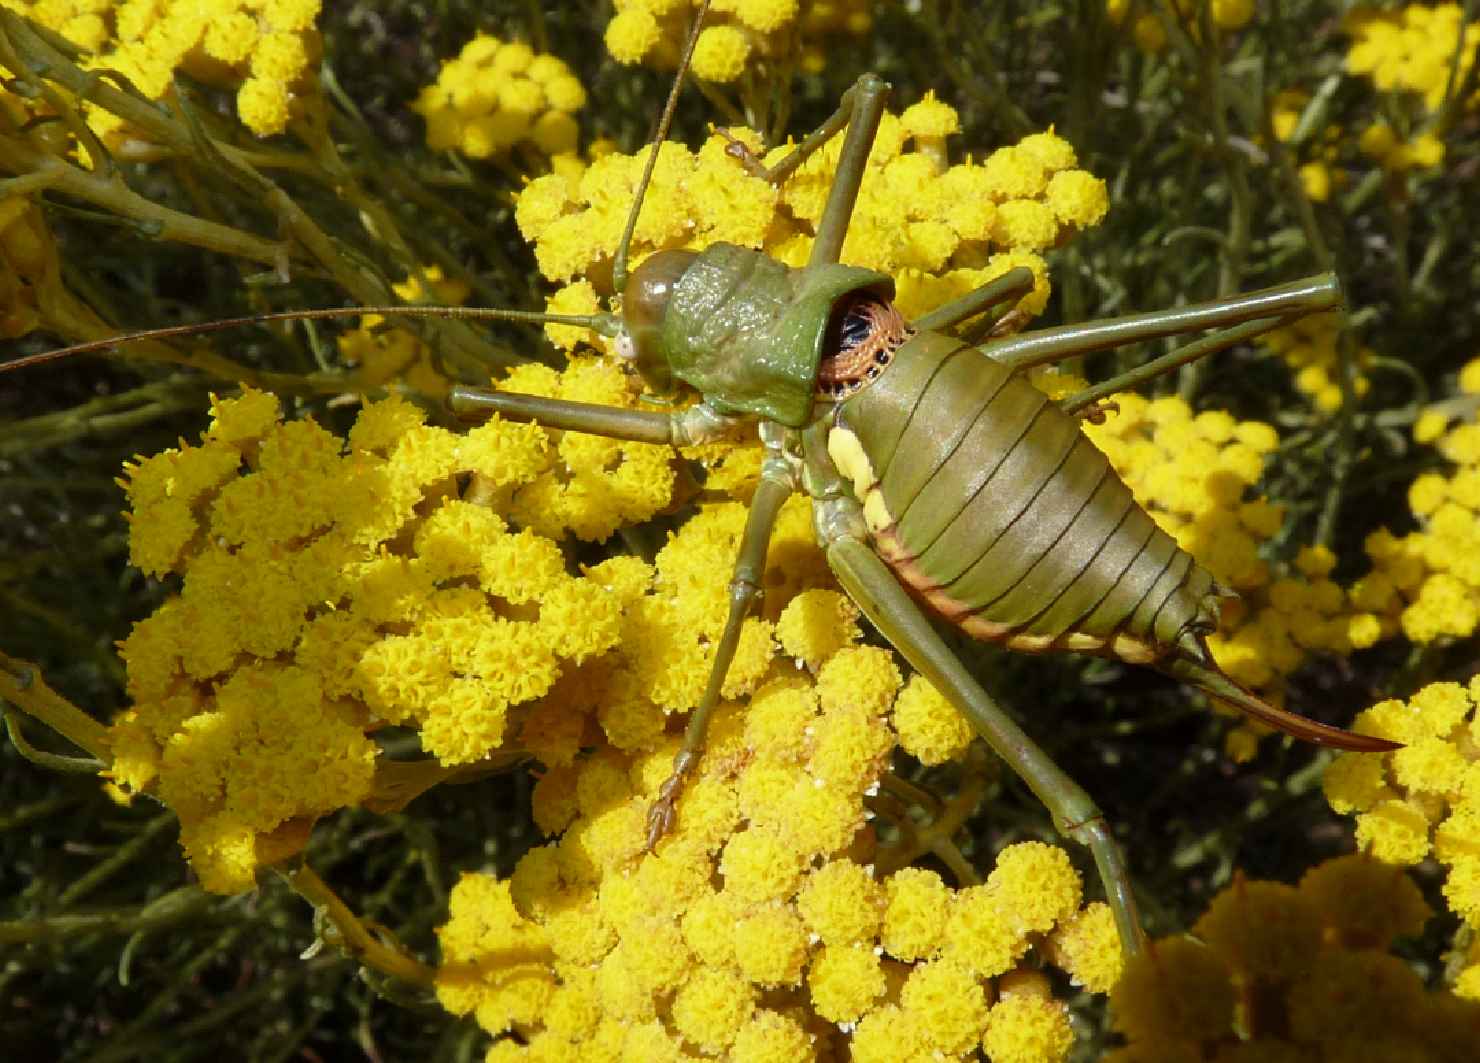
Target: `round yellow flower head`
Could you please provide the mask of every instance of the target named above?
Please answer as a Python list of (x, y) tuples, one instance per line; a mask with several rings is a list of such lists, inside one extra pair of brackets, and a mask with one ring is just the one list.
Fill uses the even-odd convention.
[(570, 154), (576, 150), (579, 128), (572, 115), (585, 105), (585, 92), (566, 64), (554, 56), (537, 54), (523, 42), (506, 42), (486, 34), (478, 34), (465, 45), (458, 56), (443, 63), (435, 83), (422, 89), (412, 108), (427, 121), (427, 145), (434, 150), (456, 150), (479, 160), (502, 154), (521, 142), (532, 143), (550, 155)]
[(635, 7), (615, 14), (606, 29), (604, 37), (608, 51), (618, 62), (629, 65), (638, 63), (658, 44), (661, 34), (658, 22), (650, 12)]
[[(1472, 926), (1480, 925), (1480, 862), (1474, 857), (1472, 840), (1480, 826), (1480, 770), (1476, 756), (1475, 698), (1480, 682), (1472, 681), (1469, 687), (1447, 682), (1430, 684), (1406, 701), (1393, 699), (1376, 704), (1357, 717), (1356, 730), (1404, 742), (1404, 748), (1380, 755), (1342, 754), (1328, 770), (1323, 781), (1328, 800), (1337, 811), (1357, 813), (1357, 846), (1377, 862), (1401, 867), (1417, 863), (1432, 855), (1449, 869), (1443, 895), (1451, 908)], [(1425, 907), (1376, 872), (1367, 873), (1369, 893), (1385, 886), (1397, 892), (1387, 910), (1394, 913), (1390, 920), (1372, 918), (1374, 938), (1384, 943), (1395, 934), (1413, 933), (1427, 915)], [(1362, 935), (1358, 920), (1349, 917), (1339, 924), (1341, 934)], [(1356, 867), (1349, 873), (1354, 882), (1365, 869)]]
[(960, 131), (960, 123), (955, 109), (937, 98), (931, 90), (919, 101), (907, 108), (900, 116), (901, 125), (908, 136), (937, 140)]
[(695, 76), (704, 80), (719, 83), (733, 82), (744, 72), (750, 53), (750, 43), (745, 33), (737, 27), (728, 25), (707, 26), (702, 32), (696, 44), (692, 60), (692, 70)]

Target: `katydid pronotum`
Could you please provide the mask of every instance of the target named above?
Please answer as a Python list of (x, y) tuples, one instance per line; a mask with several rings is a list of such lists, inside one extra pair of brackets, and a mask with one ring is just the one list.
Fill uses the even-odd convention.
[[(700, 401), (672, 412), (618, 409), (459, 386), (449, 398), (453, 411), (467, 418), (496, 414), (553, 428), (661, 444), (696, 444), (756, 423), (766, 456), (730, 584), (729, 612), (703, 696), (690, 719), (681, 749), (648, 819), (650, 846), (668, 830), (686, 777), (697, 761), (745, 620), (759, 594), (768, 543), (783, 501), (797, 489), (811, 496), (817, 537), (839, 582), (884, 637), (941, 691), (1049, 809), (1060, 832), (1089, 847), (1127, 950), (1138, 949), (1142, 934), (1123, 857), (1103, 814), (978, 684), (933, 626), (930, 613), (976, 636), (1025, 651), (1073, 650), (1153, 665), (1297, 737), (1349, 750), (1384, 750), (1392, 744), (1320, 724), (1267, 704), (1227, 679), (1207, 651), (1219, 593), (1212, 577), (1158, 528), (1079, 429), (1076, 416), (1125, 378), (1054, 403), (1029, 385), (1020, 370), (1139, 340), (1218, 329), (1128, 376), (1143, 379), (1339, 303), (1339, 289), (1329, 275), (1175, 310), (1014, 335), (1005, 330), (977, 346), (950, 335), (952, 327), (1026, 293), (1033, 276), (1019, 268), (909, 324), (892, 306), (893, 282), (883, 274), (841, 264), (839, 258), (889, 86), (867, 74), (848, 91), (834, 115), (774, 167), (751, 166), (778, 183), (833, 136), (844, 136), (837, 170), (806, 267), (792, 269), (757, 251), (721, 242), (701, 252), (662, 250), (628, 273), (627, 254), (648, 177), (639, 187), (613, 269), (621, 312), (574, 316), (484, 310), (388, 307), (297, 311), (205, 326), (356, 313), (436, 313), (580, 325), (613, 339), (655, 401), (670, 402), (687, 386)], [(193, 326), (140, 333), (22, 360), (26, 364), (126, 341), (205, 329)], [(654, 157), (670, 121), (677, 80), (653, 147)]]

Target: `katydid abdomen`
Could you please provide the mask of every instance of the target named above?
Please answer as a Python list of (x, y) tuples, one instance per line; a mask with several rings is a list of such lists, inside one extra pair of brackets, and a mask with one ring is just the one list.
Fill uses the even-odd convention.
[(1178, 648), (1200, 657), (1199, 637), (1214, 629), (1217, 598), (1212, 577), (1151, 520), (1077, 422), (1020, 375), (951, 336), (926, 332), (911, 337), (895, 349), (879, 376), (839, 403), (828, 449), (863, 506), (875, 547), (899, 578), (939, 613), (973, 635), (1028, 651), (1062, 649), (1108, 653), (1143, 664)]
[(1348, 749), (1377, 749), (1376, 740), (1334, 728), (1263, 701), (1226, 677), (1209, 652), (1204, 637), (1216, 629), (1219, 591), (1214, 578), (1153, 521), (1078, 423), (1019, 373), (954, 337), (926, 330), (913, 335), (888, 305), (862, 292), (841, 308), (837, 354), (823, 359), (818, 396), (837, 400), (828, 421), (827, 452), (838, 473), (851, 482), (875, 551), (899, 581), (939, 614), (973, 636), (1029, 652), (1065, 650), (1111, 655), (1137, 664), (1151, 664), (1212, 694), (1271, 726), (1308, 741)]

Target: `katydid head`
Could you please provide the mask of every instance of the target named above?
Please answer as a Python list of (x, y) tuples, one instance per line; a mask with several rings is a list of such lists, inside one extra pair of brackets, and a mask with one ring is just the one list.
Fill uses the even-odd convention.
[(662, 398), (670, 397), (675, 387), (672, 372), (664, 352), (662, 326), (676, 286), (699, 253), (687, 250), (673, 249), (652, 254), (628, 276), (622, 295), (622, 314), (624, 329), (617, 341), (617, 350), (624, 358), (629, 359), (653, 395)]
[[(656, 395), (671, 394), (676, 379), (698, 390), (718, 413), (758, 416), (794, 428), (809, 422), (815, 400), (837, 398), (870, 370), (877, 350), (891, 351), (907, 334), (903, 321), (890, 305), (894, 282), (885, 274), (837, 263), (791, 268), (760, 251), (718, 242), (703, 251), (668, 250), (652, 255), (630, 274), (623, 293), (624, 335), (617, 345)], [(860, 342), (866, 351), (864, 367), (857, 354)], [(858, 307), (875, 307), (859, 320)]]

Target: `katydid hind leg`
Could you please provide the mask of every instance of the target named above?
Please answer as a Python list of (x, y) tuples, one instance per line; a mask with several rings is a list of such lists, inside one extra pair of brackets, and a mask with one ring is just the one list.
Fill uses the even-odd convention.
[(1127, 867), (1106, 819), (1085, 791), (1057, 766), (979, 685), (874, 551), (858, 536), (843, 530), (833, 535), (824, 534), (828, 562), (845, 588), (879, 631), (896, 647), (919, 673), (927, 677), (1048, 808), (1060, 833), (1087, 847), (1094, 859), (1126, 953), (1137, 952), (1145, 945)]
[(868, 159), (889, 94), (889, 85), (874, 74), (864, 74), (849, 91), (850, 110), (847, 129), (834, 179), (819, 223), (809, 258), (808, 266), (838, 263)]
[(1038, 329), (982, 345), (983, 352), (1001, 363), (1022, 370), (1136, 342), (1237, 325), (1268, 318), (1294, 318), (1337, 308), (1341, 303), (1341, 290), (1334, 274), (1323, 274), (1250, 293), (1156, 311), (1076, 324)]

